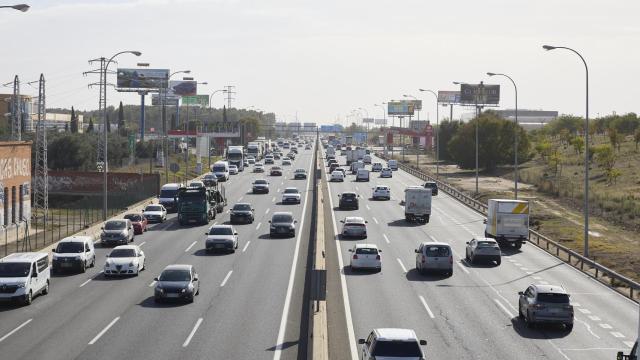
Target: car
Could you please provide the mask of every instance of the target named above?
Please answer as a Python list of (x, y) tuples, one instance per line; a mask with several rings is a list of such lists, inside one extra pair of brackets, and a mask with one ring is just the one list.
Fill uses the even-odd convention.
[(284, 204), (292, 203), (296, 204), (300, 204), (301, 200), (301, 195), (298, 189), (294, 187), (289, 187), (285, 188), (283, 193), (281, 202)]
[(83, 273), (86, 271), (86, 268), (95, 266), (96, 255), (92, 237), (88, 236), (72, 236), (61, 239), (52, 251), (51, 271), (55, 274), (64, 270), (78, 270)]
[(326, 157), (327, 163), (327, 165), (328, 167), (331, 160), (336, 160), (335, 157), (335, 155), (327, 155)]
[(334, 171), (338, 171), (342, 172), (343, 176), (346, 177), (347, 175), (346, 169), (340, 167), (338, 168)]
[(438, 195), (438, 186), (436, 182), (434, 181), (427, 181), (423, 186), (425, 187), (423, 188), (428, 188), (432, 190), (432, 196), (434, 196)]
[(243, 162), (243, 166), (245, 167), (249, 167), (250, 164), (249, 163), (248, 159), (244, 159)]
[(570, 302), (570, 296), (562, 286), (552, 285), (532, 284), (524, 291), (519, 292), (519, 300), (518, 313), (521, 320), (525, 321), (528, 327), (533, 327), (537, 324), (544, 323), (556, 323), (563, 324), (568, 331), (572, 331), (574, 319), (574, 309)]
[(379, 162), (377, 162), (372, 164), (372, 172), (379, 172), (381, 171), (383, 167), (381, 163)]
[(333, 165), (331, 164), (338, 164), (338, 161), (335, 159), (329, 159), (327, 162), (327, 166), (330, 167)]
[(298, 147), (303, 147), (303, 144), (302, 143), (298, 143), (297, 146)]
[(206, 187), (213, 187), (217, 186), (218, 181), (216, 176), (213, 174), (209, 173), (204, 175), (203, 180), (202, 180)]
[(379, 328), (373, 330), (366, 339), (359, 339), (358, 343), (362, 345), (362, 360), (389, 359), (394, 359), (398, 360), (407, 359), (415, 360), (422, 359), (427, 359), (421, 347), (427, 345), (426, 340), (418, 340), (416, 333), (412, 329), (389, 328)]
[(359, 209), (359, 200), (358, 200), (360, 196), (357, 193), (353, 192), (344, 192), (338, 195), (339, 199), (339, 209), (342, 210), (352, 209), (357, 210)]
[(138, 245), (124, 245), (115, 247), (107, 257), (103, 271), (104, 276), (125, 275), (133, 275), (137, 276), (139, 272), (145, 269), (145, 255)]
[(297, 220), (294, 220), (293, 216), (291, 212), (275, 212), (272, 216), (272, 220), (269, 220), (270, 226), (270, 236), (273, 237), (278, 235), (283, 236), (295, 237), (295, 232)]
[(101, 228), (102, 231), (100, 236), (102, 244), (108, 245), (117, 244), (126, 244), (134, 241), (134, 233), (133, 226), (130, 220), (126, 219), (120, 219), (116, 220), (107, 220)]
[(289, 152), (286, 157), (290, 159), (294, 160), (296, 156), (296, 153), (294, 152)]
[(40, 294), (45, 295), (49, 293), (51, 270), (49, 263), (49, 255), (45, 252), (17, 252), (0, 259), (0, 290), (0, 299), (5, 300), (19, 301), (25, 305), (30, 305), (34, 297)]
[(235, 252), (238, 247), (238, 233), (232, 225), (212, 225), (206, 233), (205, 246), (206, 252), (221, 251)]
[(282, 176), (282, 168), (278, 166), (272, 166), (270, 169), (270, 176)]
[(453, 276), (453, 260), (451, 248), (449, 244), (441, 242), (422, 242), (417, 249), (414, 250), (416, 254), (416, 269), (419, 273), (424, 274), (430, 271), (443, 273), (449, 276)]
[(157, 222), (162, 223), (166, 221), (167, 215), (167, 210), (162, 205), (156, 204), (147, 205), (143, 211), (143, 213), (148, 222)]
[(229, 168), (229, 174), (232, 175), (237, 175), (239, 171), (237, 165), (231, 165), (230, 163)]
[(135, 234), (141, 234), (147, 231), (148, 219), (141, 213), (128, 213), (130, 214), (125, 214), (123, 218), (128, 219), (130, 220), (133, 225)]
[(204, 182), (199, 180), (193, 180), (195, 181), (191, 181), (188, 185), (189, 188), (204, 188), (205, 186)]
[(391, 159), (393, 160), (388, 160), (387, 165), (387, 167), (391, 169), (393, 171), (397, 171), (398, 169), (398, 164), (397, 160)]
[(160, 302), (164, 300), (182, 300), (191, 303), (194, 301), (195, 296), (199, 295), (200, 283), (198, 276), (193, 265), (181, 264), (172, 264), (164, 268), (159, 277), (155, 278), (154, 298), (155, 302)]
[(367, 232), (366, 225), (369, 221), (365, 221), (362, 217), (347, 217), (340, 222), (343, 223), (341, 234), (344, 237), (350, 237), (367, 238)]
[(341, 166), (337, 163), (332, 163), (329, 167), (329, 171), (327, 172), (331, 173), (335, 170), (339, 168)]
[(250, 165), (251, 163), (252, 165), (256, 163), (256, 161), (255, 157), (251, 156), (248, 156), (246, 159)]
[(311, 150), (311, 146), (310, 145), (306, 145), (305, 148), (305, 150)]
[(368, 182), (370, 177), (369, 176), (370, 174), (368, 169), (361, 168), (357, 170), (355, 181), (357, 182), (360, 181), (364, 181)]
[(266, 155), (264, 158), (264, 163), (267, 164), (274, 164), (274, 159), (273, 155)]
[(391, 190), (389, 186), (385, 185), (378, 185), (371, 189), (373, 190), (372, 197), (375, 200), (379, 199), (383, 199), (390, 200), (390, 192)]
[(383, 168), (380, 173), (380, 177), (383, 178), (391, 178), (393, 177), (393, 173), (391, 169), (389, 168)]
[(264, 193), (268, 194), (269, 192), (269, 184), (266, 180), (262, 179), (257, 179), (253, 182), (252, 187), (252, 193), (256, 194), (257, 193)]
[(350, 260), (350, 266), (351, 270), (364, 269), (371, 269), (381, 271), (381, 257), (380, 253), (383, 251), (378, 249), (377, 245), (368, 243), (358, 243), (353, 246), (353, 248), (348, 250), (352, 253)]
[(306, 179), (307, 177), (307, 173), (305, 169), (299, 168), (294, 171), (294, 179)]
[(640, 349), (639, 342), (637, 339), (628, 355), (625, 355), (623, 351), (621, 351), (617, 352), (617, 356), (616, 359), (619, 360), (639, 360), (640, 358)]
[(495, 262), (498, 267), (501, 263), (501, 251), (499, 245), (495, 239), (483, 237), (475, 237), (470, 241), (466, 242), (466, 260), (471, 264), (475, 264), (479, 260), (495, 261)]
[(232, 224), (239, 223), (253, 223), (255, 218), (254, 217), (254, 211), (255, 211), (249, 203), (237, 203), (230, 209), (230, 221)]
[(253, 171), (255, 173), (264, 173), (264, 167), (262, 163), (255, 163)]
[(365, 164), (371, 164), (372, 160), (372, 159), (371, 155), (367, 154), (365, 154), (362, 159)]
[(343, 171), (335, 170), (332, 173), (331, 171), (331, 176), (330, 181), (335, 182), (339, 181), (340, 182), (344, 182), (344, 180), (345, 176)]
[(284, 166), (288, 166), (292, 165), (292, 161), (290, 159), (284, 158), (282, 161), (282, 165)]

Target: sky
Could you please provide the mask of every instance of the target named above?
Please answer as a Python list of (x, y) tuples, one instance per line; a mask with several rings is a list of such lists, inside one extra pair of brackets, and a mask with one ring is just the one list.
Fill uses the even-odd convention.
[[(17, 73), (23, 82), (22, 92), (37, 95), (37, 89), (26, 84), (44, 74), (47, 81), (47, 108), (74, 107), (83, 110), (97, 109), (98, 91), (86, 85), (99, 79), (82, 73), (94, 68), (87, 63), (89, 59), (110, 56), (122, 50), (139, 50), (143, 56), (123, 55), (118, 58), (120, 67), (135, 67), (137, 62), (147, 62), (154, 68), (167, 68), (172, 71), (190, 69), (194, 78), (209, 85), (199, 87), (199, 93), (208, 94), (227, 85), (234, 85), (237, 92), (232, 106), (242, 108), (252, 107), (275, 114), (280, 121), (314, 122), (322, 124), (353, 122), (349, 114), (360, 107), (362, 116), (382, 118), (384, 109), (375, 105), (409, 94), (423, 99), (424, 108), (420, 116), (435, 121), (435, 97), (417, 89), (458, 90), (452, 81), (501, 85), (500, 108), (514, 108), (514, 87), (504, 79), (489, 78), (485, 72), (507, 73), (518, 83), (518, 108), (552, 110), (581, 116), (585, 115), (585, 68), (576, 54), (564, 50), (544, 51), (542, 44), (571, 47), (584, 55), (589, 67), (590, 117), (640, 111), (640, 89), (636, 84), (640, 77), (640, 0), (599, 1), (589, 0), (459, 0), (455, 1), (409, 0), (178, 0), (0, 0), (0, 6), (25, 1), (32, 7), (27, 13), (0, 8), (0, 30), (3, 35), (0, 56), (0, 83), (10, 82)], [(110, 87), (107, 97), (108, 105), (140, 103), (139, 96), (117, 92)], [(219, 91), (213, 98), (213, 107), (223, 107), (223, 94)], [(454, 119), (471, 109), (455, 108)], [(441, 109), (441, 118), (448, 116), (448, 109)], [(0, 92), (12, 92), (8, 87)]]

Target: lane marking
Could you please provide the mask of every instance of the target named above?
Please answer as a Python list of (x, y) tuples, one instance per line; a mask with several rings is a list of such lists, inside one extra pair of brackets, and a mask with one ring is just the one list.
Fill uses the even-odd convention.
[(388, 244), (390, 244), (390, 240), (388, 238), (386, 234), (383, 234), (383, 237)]
[(625, 338), (625, 335), (621, 334), (623, 333), (617, 332), (610, 332), (611, 335), (617, 338)]
[(276, 198), (275, 195), (272, 199), (272, 202), (275, 202)]
[(514, 316), (501, 302), (494, 298), (495, 303), (499, 305), (499, 307), (510, 317), (508, 318), (513, 318)]
[(243, 198), (243, 196), (239, 197), (237, 201), (240, 202)]
[(155, 280), (151, 282), (148, 286), (148, 287), (152, 287), (157, 283)]
[(256, 230), (258, 230), (260, 228), (261, 224), (261, 222), (257, 224), (259, 225), (256, 226)]
[(230, 270), (225, 277), (220, 285), (220, 287), (224, 287), (227, 282), (233, 271), (231, 270)]
[(189, 335), (186, 339), (182, 346), (186, 348), (189, 344), (196, 331), (197, 331), (203, 320), (203, 318), (198, 318), (198, 319), (195, 324)]
[(371, 209), (368, 204), (364, 205), (366, 206), (367, 210), (371, 210)]
[(245, 252), (246, 251), (248, 247), (251, 242), (252, 241), (247, 241), (246, 245), (244, 246), (242, 252)]
[(623, 342), (628, 348), (632, 348), (634, 346), (634, 342), (630, 341), (625, 341)]
[(584, 314), (591, 314), (591, 311), (587, 309), (583, 308), (578, 308), (578, 312), (579, 311)]
[(590, 320), (591, 318), (591, 320), (596, 322), (601, 321), (601, 318), (597, 316), (593, 315), (590, 315), (588, 316)]
[(464, 264), (462, 264), (462, 261), (465, 261), (461, 259), (461, 260), (456, 262), (461, 269), (467, 274), (470, 274), (469, 270), (468, 270)]
[(90, 279), (86, 280), (86, 281), (79, 285), (79, 287), (82, 287), (90, 282), (92, 279)]
[(402, 262), (398, 257), (397, 260), (401, 267), (404, 273), (407, 273), (407, 269), (406, 268)]
[(434, 319), (435, 317), (433, 313), (429, 307), (426, 301), (423, 296), (420, 295), (419, 298), (420, 299), (430, 318)]
[(600, 323), (599, 326), (604, 329), (612, 329), (612, 326), (609, 324)]
[(271, 208), (267, 208), (265, 212), (265, 214), (269, 213), (270, 209)]
[(8, 333), (1, 338), (0, 337), (0, 342), (4, 341), (6, 339), (18, 331), (25, 326), (30, 323), (33, 319), (31, 318), (26, 321)]
[(145, 240), (144, 242), (143, 242), (138, 245), (139, 247), (143, 246), (146, 242)]
[(184, 252), (188, 252), (197, 242), (198, 241), (194, 241), (193, 243), (186, 248)]
[(114, 319), (100, 332), (88, 343), (88, 345), (92, 345), (96, 343), (115, 323), (121, 318), (119, 316)]
[(374, 217), (372, 217), (375, 223), (378, 224), (379, 224), (378, 220)]

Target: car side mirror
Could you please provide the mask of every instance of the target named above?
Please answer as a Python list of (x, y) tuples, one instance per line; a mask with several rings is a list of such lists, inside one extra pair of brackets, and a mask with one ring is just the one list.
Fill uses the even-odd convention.
[(110, 256), (111, 255), (107, 254), (106, 257), (109, 258)]
[(469, 243), (470, 242), (466, 242), (467, 246)]
[(358, 344), (365, 344), (365, 339), (358, 339)]
[(92, 249), (88, 248), (84, 251), (86, 252), (90, 252), (91, 250)]
[(344, 220), (340, 220), (341, 224), (342, 223), (346, 222)]
[(419, 253), (419, 250), (418, 249), (414, 249), (414, 251), (415, 253)]
[(144, 209), (140, 212), (144, 213), (146, 211)]
[(298, 223), (298, 221), (296, 220), (294, 220), (294, 223)]
[(367, 223), (369, 222), (365, 220), (365, 223)]
[(270, 223), (271, 223), (271, 220), (267, 221)]
[(102, 227), (99, 229), (104, 230), (104, 227)]
[(154, 277), (154, 281), (159, 281), (158, 277)]
[(193, 280), (194, 281), (198, 281), (198, 277), (194, 277)]
[(619, 360), (623, 360), (624, 355), (622, 351), (621, 351), (617, 352), (617, 354), (616, 359)]
[(427, 345), (427, 341), (425, 340), (421, 340), (419, 341), (420, 345), (425, 346)]
[(137, 255), (139, 256), (137, 257), (141, 257), (145, 254), (141, 253)]
[(378, 252), (381, 253), (383, 251), (379, 249)]
[(206, 232), (203, 234), (208, 235), (208, 232)]
[(353, 252), (353, 249), (348, 249), (349, 252)]
[(525, 294), (521, 291), (519, 291), (518, 294), (519, 295), (521, 296)]
[(238, 232), (234, 232), (234, 235), (238, 235)]

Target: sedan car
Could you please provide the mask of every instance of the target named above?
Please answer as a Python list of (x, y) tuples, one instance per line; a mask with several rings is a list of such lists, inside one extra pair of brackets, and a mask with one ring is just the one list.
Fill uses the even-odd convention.
[(408, 360), (427, 359), (421, 347), (427, 345), (426, 340), (418, 340), (415, 331), (410, 329), (388, 328), (379, 328), (373, 330), (366, 339), (359, 339), (358, 343), (362, 345), (361, 354), (361, 359), (366, 360), (385, 359)]
[(301, 200), (301, 195), (298, 189), (294, 187), (286, 187), (282, 195), (282, 203), (285, 204), (292, 203), (296, 204), (300, 204)]
[(252, 204), (246, 203), (236, 203), (230, 211), (230, 221), (232, 224), (239, 223), (253, 223), (254, 219), (254, 210), (251, 205)]
[(391, 178), (393, 177), (393, 173), (391, 169), (389, 168), (383, 168), (380, 173), (380, 177), (383, 178)]
[(264, 167), (262, 163), (255, 163), (253, 171), (255, 173), (264, 173)]
[(265, 155), (264, 162), (266, 164), (274, 164), (274, 159), (273, 155), (267, 155), (266, 157)]
[(239, 171), (237, 165), (229, 165), (229, 174), (232, 175), (237, 175)]
[(134, 241), (134, 237), (135, 235), (133, 226), (130, 220), (126, 219), (118, 219), (116, 220), (110, 220), (106, 221), (103, 227), (100, 236), (102, 244), (108, 245), (119, 244), (126, 244)]
[(478, 238), (474, 237), (470, 242), (466, 242), (466, 259), (469, 263), (473, 264), (480, 260), (494, 261), (498, 267), (501, 263), (501, 253), (499, 245), (496, 240), (491, 238), (479, 237)]
[(199, 294), (200, 285), (197, 273), (192, 265), (187, 265), (176, 264), (165, 267), (160, 276), (154, 279), (156, 281), (154, 293), (154, 299), (156, 303), (164, 300), (182, 300), (191, 303), (194, 301), (194, 297)]
[(269, 193), (269, 184), (266, 180), (262, 179), (257, 179), (253, 182), (252, 187), (252, 191), (254, 194), (259, 193)]
[(247, 160), (249, 164), (255, 164), (256, 162), (255, 158), (252, 156), (248, 156), (246, 160)]
[(359, 209), (359, 195), (354, 192), (345, 192), (338, 195), (339, 199), (339, 209), (342, 210), (352, 209), (357, 210)]
[(311, 146), (310, 145), (306, 145), (305, 148), (305, 150), (311, 150)]
[(125, 219), (129, 219), (131, 222), (134, 228), (134, 233), (137, 234), (142, 234), (142, 233), (147, 231), (148, 220), (147, 219), (143, 214), (135, 213), (125, 214), (124, 217)]
[(284, 166), (288, 166), (292, 165), (292, 163), (291, 159), (287, 158), (283, 158), (285, 159), (282, 159), (282, 165)]
[(367, 238), (367, 233), (366, 224), (369, 223), (361, 217), (347, 217), (340, 222), (343, 224), (341, 233), (343, 237), (350, 237)]
[(104, 267), (104, 276), (127, 275), (138, 275), (140, 271), (144, 270), (145, 266), (145, 255), (138, 245), (124, 245), (115, 247), (108, 256)]
[(272, 166), (270, 169), (270, 176), (282, 176), (282, 168), (278, 166)]
[(381, 163), (379, 162), (374, 162), (372, 166), (372, 172), (379, 172), (381, 171), (383, 167)]
[(567, 330), (571, 331), (573, 327), (574, 317), (574, 311), (573, 307), (570, 303), (569, 295), (562, 286), (552, 285), (541, 285), (531, 284), (525, 291), (519, 292), (519, 307), (518, 311), (520, 319), (525, 321), (528, 327), (532, 327), (540, 323), (555, 323), (564, 324)]
[(297, 223), (297, 219), (295, 221), (291, 212), (275, 212), (272, 216), (272, 220), (269, 220), (270, 226), (270, 236), (286, 236), (295, 237), (295, 224)]
[(348, 250), (352, 253), (350, 261), (350, 266), (351, 270), (364, 269), (373, 269), (381, 272), (381, 257), (380, 253), (383, 251), (378, 249), (377, 245), (373, 244), (363, 243), (359, 243), (355, 244), (353, 248)]
[(331, 171), (331, 176), (330, 181), (333, 182), (344, 182), (344, 180), (345, 176), (343, 171), (335, 170), (332, 173)]
[(165, 221), (167, 217), (167, 212), (163, 205), (155, 204), (150, 204), (152, 205), (147, 205), (143, 211), (144, 216), (147, 218), (148, 222), (157, 222), (161, 223)]
[(299, 168), (294, 171), (294, 179), (306, 179), (307, 177), (307, 173), (305, 169)]
[(391, 190), (389, 186), (383, 185), (377, 185), (377, 186), (373, 188), (372, 198), (375, 200), (379, 199), (383, 199), (390, 200), (390, 192)]
[(205, 248), (207, 252), (216, 251), (223, 251), (234, 252), (238, 247), (238, 232), (230, 225), (214, 225), (204, 234), (206, 235), (205, 244)]

